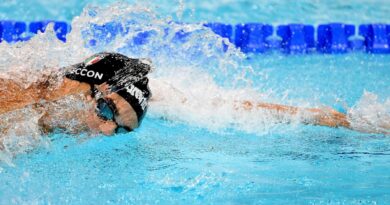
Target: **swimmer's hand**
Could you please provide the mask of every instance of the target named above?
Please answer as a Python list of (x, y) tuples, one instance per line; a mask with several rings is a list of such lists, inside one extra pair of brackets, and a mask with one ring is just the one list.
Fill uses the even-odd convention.
[(248, 111), (255, 109), (261, 109), (273, 111), (275, 113), (275, 117), (286, 116), (298, 116), (302, 123), (307, 124), (331, 127), (337, 128), (338, 127), (342, 127), (360, 132), (367, 133), (372, 133), (390, 135), (390, 116), (383, 113), (373, 113), (362, 115), (364, 116), (349, 111), (347, 115), (336, 110), (330, 107), (314, 108), (303, 108), (283, 105), (267, 103), (256, 103), (249, 101), (243, 101), (235, 104), (235, 109), (242, 109)]
[(344, 127), (350, 129), (351, 129), (350, 123), (348, 120), (346, 115), (334, 109), (329, 107), (324, 107), (326, 108), (309, 108), (304, 110), (307, 111), (314, 117), (312, 124), (324, 126), (333, 127)]
[(373, 112), (365, 113), (363, 114), (358, 111), (356, 111), (352, 109), (348, 113), (348, 120), (350, 121), (351, 125), (351, 129), (361, 132), (368, 133), (375, 133), (379, 134), (390, 135), (390, 115), (387, 114), (389, 113), (379, 112)]

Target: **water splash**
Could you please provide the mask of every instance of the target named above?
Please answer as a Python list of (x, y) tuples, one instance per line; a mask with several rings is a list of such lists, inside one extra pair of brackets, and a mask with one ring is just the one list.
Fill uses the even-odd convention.
[[(281, 116), (275, 117), (275, 113), (263, 110), (253, 110), (249, 112), (237, 106), (243, 100), (272, 102), (276, 100), (269, 95), (270, 91), (265, 91), (253, 86), (249, 79), (262, 78), (267, 75), (262, 72), (255, 73), (252, 68), (245, 63), (246, 56), (229, 43), (227, 39), (221, 38), (200, 23), (188, 24), (183, 24), (172, 21), (172, 17), (162, 17), (156, 14), (153, 9), (139, 4), (130, 5), (122, 3), (118, 3), (105, 7), (87, 6), (80, 16), (73, 19), (72, 24), (72, 32), (68, 35), (66, 44), (56, 40), (52, 26), (48, 28), (46, 33), (35, 36), (30, 41), (9, 45), (4, 43), (0, 45), (0, 77), (19, 81), (25, 86), (37, 81), (42, 73), (55, 70), (62, 72), (59, 68), (79, 62), (94, 53), (104, 51), (120, 52), (131, 57), (151, 58), (153, 62), (154, 71), (150, 76), (151, 89), (155, 99), (150, 105), (149, 116), (185, 122), (194, 126), (206, 127), (211, 130), (235, 129), (261, 135), (278, 129), (279, 122), (288, 122), (297, 125), (302, 115), (295, 118)], [(24, 119), (15, 119), (16, 113), (1, 116), (6, 124), (22, 123), (28, 125), (2, 134), (3, 144), (10, 153), (19, 153), (28, 151), (34, 143), (39, 143), (42, 138), (39, 133), (38, 120), (42, 113), (32, 111), (27, 108), (20, 111)], [(360, 126), (375, 126), (381, 127), (384, 120), (388, 122), (389, 102), (370, 104), (375, 106), (364, 106), (372, 102), (376, 102), (375, 98), (364, 96), (359, 104), (349, 112), (350, 119), (354, 120), (353, 125), (356, 129)], [(72, 101), (68, 99), (52, 111), (62, 114), (68, 112), (76, 112), (84, 108), (81, 102)], [(110, 25), (118, 30), (111, 32), (104, 32), (96, 28)], [(366, 115), (370, 117), (366, 125), (357, 119)], [(18, 142), (6, 141), (17, 135)], [(77, 123), (66, 124), (69, 129)], [(372, 115), (372, 110), (382, 114)], [(110, 39), (104, 41), (98, 38)]]
[[(137, 5), (125, 5), (121, 2), (107, 7), (98, 7), (90, 6), (86, 7), (80, 16), (75, 18), (72, 23), (72, 31), (67, 37), (67, 43), (62, 43), (56, 39), (53, 29), (53, 25), (49, 25), (46, 32), (35, 36), (29, 41), (13, 44), (0, 44), (0, 50), (1, 78), (11, 80), (26, 88), (40, 79), (42, 74), (50, 74), (64, 71), (59, 68), (80, 62), (95, 52), (108, 51), (120, 52), (132, 57), (147, 57), (153, 60), (155, 70), (151, 76), (151, 81), (166, 77), (173, 79), (183, 79), (193, 82), (199, 82), (203, 79), (209, 79), (211, 83), (218, 81), (222, 86), (234, 87), (246, 85), (245, 74), (250, 70), (248, 66), (241, 66), (245, 56), (238, 51), (225, 39), (219, 37), (201, 24), (181, 24), (172, 21), (170, 17), (163, 18), (159, 17), (148, 7)], [(26, 152), (41, 140), (38, 123), (42, 113), (28, 107), (14, 112), (6, 113), (1, 116), (6, 127), (19, 122), (30, 126), (15, 126), (10, 129), (2, 129), (2, 139), (3, 149), (12, 154)], [(94, 45), (90, 44), (96, 36), (95, 30), (97, 26), (112, 24), (123, 29), (115, 35), (107, 34), (111, 41), (99, 41)], [(77, 107), (83, 107), (81, 102), (77, 102), (67, 98), (58, 106), (51, 106), (53, 112), (64, 115), (68, 112), (78, 112)], [(137, 44), (134, 39), (145, 32), (149, 35), (147, 41)], [(191, 76), (195, 71), (200, 73), (196, 76)], [(73, 124), (69, 124), (67, 129), (72, 129)], [(168, 104), (176, 99), (168, 99)], [(204, 95), (198, 89), (197, 94)], [(179, 77), (182, 73), (186, 78)], [(22, 115), (24, 119), (16, 117)], [(170, 107), (175, 107), (173, 102)]]
[[(227, 85), (236, 86), (242, 78), (237, 77), (244, 71), (249, 72), (250, 67), (243, 64), (245, 56), (226, 40), (216, 35), (209, 29), (204, 27), (202, 23), (192, 24), (183, 24), (172, 21), (170, 17), (164, 18), (158, 17), (151, 9), (136, 5), (113, 4), (108, 8), (90, 7), (86, 8), (80, 17), (76, 18), (72, 23), (82, 34), (85, 45), (90, 48), (93, 52), (108, 51), (117, 51), (133, 57), (147, 57), (153, 59), (153, 64), (157, 69), (153, 76), (168, 75), (172, 75), (172, 70), (177, 71), (177, 68), (183, 67), (203, 70), (206, 73), (213, 76), (220, 84)], [(112, 27), (113, 32), (102, 32), (96, 31), (96, 27), (103, 26)], [(99, 37), (109, 38), (111, 41), (100, 41), (95, 39)], [(225, 44), (229, 45), (225, 52)], [(93, 42), (93, 46), (89, 45)]]
[(23, 109), (1, 115), (2, 121), (0, 125), (1, 136), (0, 139), (0, 161), (3, 161), (12, 166), (12, 157), (17, 154), (27, 152), (31, 150), (40, 144), (45, 144), (46, 140), (41, 137), (40, 129), (38, 123), (39, 118), (41, 114), (30, 108)]
[(390, 98), (388, 98), (382, 103), (378, 98), (378, 96), (372, 93), (365, 91), (362, 97), (356, 104), (356, 105), (351, 108), (348, 113), (349, 120), (353, 129), (363, 132), (374, 133), (382, 133), (390, 135)]
[[(82, 99), (83, 95), (72, 95), (65, 98), (52, 102), (46, 102), (38, 106), (33, 105), (20, 109), (2, 114), (0, 116), (2, 120), (0, 123), (0, 161), (11, 162), (10, 159), (17, 154), (28, 152), (39, 146), (50, 146), (50, 139), (42, 133), (50, 132), (52, 134), (59, 133), (76, 134), (78, 139), (83, 139), (84, 135), (80, 134), (88, 133), (89, 129), (84, 123), (85, 112), (92, 109), (91, 105)], [(42, 118), (42, 116), (49, 113), (50, 117), (46, 117)], [(50, 127), (45, 126), (50, 124)]]

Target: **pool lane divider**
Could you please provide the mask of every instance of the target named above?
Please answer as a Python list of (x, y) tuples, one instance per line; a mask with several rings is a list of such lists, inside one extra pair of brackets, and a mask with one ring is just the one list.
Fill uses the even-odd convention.
[(359, 28), (359, 34), (365, 38), (365, 42), (367, 49), (368, 52), (373, 53), (389, 53), (390, 36), (390, 25), (378, 24), (368, 24), (366, 25), (360, 25)]
[[(245, 53), (263, 53), (273, 50), (278, 50), (284, 53), (292, 54), (301, 53), (309, 53), (316, 52), (334, 54), (365, 50), (366, 52), (376, 54), (390, 54), (390, 25), (384, 24), (364, 24), (357, 26), (350, 24), (337, 23), (321, 24), (317, 26), (302, 24), (289, 24), (273, 26), (269, 24), (255, 23), (249, 23), (233, 25), (221, 23), (207, 23), (203, 25), (209, 28), (215, 33), (225, 38)], [(58, 39), (66, 43), (66, 36), (71, 30), (71, 26), (65, 22), (57, 21), (38, 21), (27, 23), (20, 21), (0, 21), (0, 42), (14, 43), (15, 42), (26, 41), (39, 32), (45, 32), (47, 26), (50, 22), (54, 23), (54, 30)], [(92, 35), (94, 38), (89, 40), (89, 46), (94, 46), (100, 42), (109, 42), (113, 40), (116, 35), (127, 33), (127, 29), (122, 27), (119, 23), (110, 22), (102, 25), (92, 25)], [(140, 31), (134, 38), (129, 46), (134, 46), (146, 44), (153, 34), (153, 31)], [(183, 31), (178, 31), (175, 35), (175, 40), (179, 42), (185, 42), (186, 37), (191, 33)], [(223, 44), (225, 51), (229, 45)]]
[(254, 23), (251, 23), (247, 24), (239, 24), (235, 26), (235, 37), (234, 44), (244, 52), (247, 53), (262, 53), (268, 50), (270, 46), (270, 44), (267, 40), (273, 33), (273, 27), (270, 25)]
[[(346, 53), (350, 47), (350, 45), (355, 45), (353, 44), (349, 44), (349, 38), (355, 34), (355, 26), (353, 25), (343, 24), (337, 23), (334, 23), (325, 25), (320, 25), (318, 26), (317, 35), (317, 50), (318, 50), (324, 53)], [(350, 48), (353, 49), (357, 49), (355, 48)]]
[[(55, 34), (56, 32), (56, 37), (60, 40), (64, 42), (66, 42), (66, 36), (69, 32), (70, 34), (71, 26), (66, 23), (67, 22), (53, 21), (36, 21), (38, 22), (33, 22), (29, 23), (29, 29), (28, 31), (33, 34), (38, 34), (38, 32), (44, 33), (48, 24), (50, 23), (54, 23), (54, 27), (53, 27)], [(31, 34), (30, 37), (31, 39)]]
[(1, 35), (0, 42), (13, 43), (23, 41), (28, 41), (31, 37), (35, 35), (39, 32), (45, 32), (46, 28), (49, 23), (54, 23), (54, 30), (57, 38), (65, 43), (66, 39), (66, 35), (71, 31), (71, 27), (68, 23), (59, 21), (39, 21), (27, 23), (20, 21), (0, 21), (0, 37)]
[(290, 24), (288, 25), (281, 25), (277, 27), (277, 32), (276, 30), (277, 35), (281, 37), (282, 41), (281, 42), (281, 47), (284, 52), (289, 53), (307, 53), (313, 51), (315, 51), (316, 44), (314, 36), (315, 31), (314, 27), (310, 25), (296, 24)]

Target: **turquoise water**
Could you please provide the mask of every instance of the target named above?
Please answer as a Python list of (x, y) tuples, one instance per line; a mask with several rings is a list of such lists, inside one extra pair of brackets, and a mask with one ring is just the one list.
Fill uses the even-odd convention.
[[(252, 94), (253, 89), (268, 102), (306, 106), (332, 106), (343, 112), (352, 109), (363, 115), (382, 112), (390, 114), (390, 56), (359, 53), (340, 55), (296, 55), (292, 56), (270, 53), (241, 59), (235, 55), (230, 56), (238, 64), (237, 71), (223, 70), (227, 54), (220, 54), (217, 47), (203, 48), (216, 38), (199, 31), (200, 36), (194, 36), (192, 41), (183, 47), (174, 42), (157, 39), (149, 44), (132, 49), (114, 45), (105, 45), (98, 49), (120, 50), (131, 56), (148, 56), (152, 58), (156, 67), (151, 79), (164, 79), (178, 84), (182, 81), (191, 86), (176, 85), (188, 92), (186, 97), (203, 102), (204, 108), (198, 104), (181, 107), (172, 99), (168, 105), (153, 103), (141, 127), (132, 133), (110, 137), (95, 137), (55, 134), (45, 137), (41, 144), (5, 160), (0, 165), (0, 204), (386, 204), (390, 203), (390, 137), (378, 134), (366, 134), (348, 130), (302, 125), (294, 123), (285, 125), (276, 124), (271, 126), (263, 125), (269, 119), (254, 113), (238, 113), (243, 118), (237, 117), (236, 112), (207, 108), (207, 99), (202, 96), (217, 83), (221, 86), (214, 95), (226, 95), (236, 99)], [(222, 1), (209, 4), (184, 1), (182, 21), (222, 21), (232, 23), (243, 21), (258, 21), (275, 23), (303, 21), (309, 23), (338, 21), (358, 23), (384, 21), (390, 6), (386, 1), (355, 1), (353, 6), (350, 2), (324, 1), (313, 3), (302, 1), (292, 4), (287, 1), (265, 1), (260, 4), (247, 1)], [(68, 58), (76, 59), (80, 48), (77, 39), (60, 46), (45, 37), (36, 42), (14, 48), (0, 47), (2, 53), (10, 62), (41, 66), (39, 59), (31, 62), (25, 59), (35, 58), (30, 47), (49, 65), (68, 64)], [(71, 20), (80, 13), (86, 2), (69, 1), (58, 7), (50, 7), (53, 3), (39, 1), (34, 4), (25, 2), (22, 8), (39, 7), (41, 12), (30, 10), (27, 16), (9, 12), (0, 12), (3, 18), (27, 20), (45, 18)], [(176, 2), (166, 2), (158, 1), (150, 4), (160, 7), (153, 22), (139, 13), (123, 17), (135, 19), (142, 29), (157, 28), (161, 24), (160, 20), (179, 17), (182, 11), (168, 8), (181, 8)], [(243, 92), (236, 91), (231, 83), (248, 65), (253, 71), (245, 74), (246, 86)], [(9, 1), (7, 5), (1, 7), (2, 11), (22, 2)], [(193, 71), (200, 70), (206, 77)], [(39, 41), (49, 45), (46, 49)], [(96, 18), (105, 18), (98, 13)], [(243, 12), (250, 9), (257, 12)], [(329, 13), (321, 12), (329, 8)]]
[[(151, 8), (164, 17), (168, 16), (188, 22), (195, 22), (204, 21), (232, 23), (253, 22), (258, 22), (278, 24), (285, 23), (303, 23), (312, 24), (333, 22), (354, 23), (358, 24), (363, 23), (390, 23), (389, 18), (386, 18), (390, 10), (390, 3), (386, 0), (347, 0), (343, 1), (333, 0), (314, 1), (310, 0), (298, 0), (293, 3), (288, 0), (269, 0), (261, 1), (239, 0), (221, 0), (210, 2), (200, 2), (196, 0), (174, 0), (170, 1), (162, 0), (148, 1), (124, 0), (120, 2), (136, 3)], [(5, 1), (0, 8), (0, 19), (7, 19), (21, 20), (25, 21), (50, 19), (70, 21), (76, 16), (78, 16), (85, 6), (89, 4), (98, 5), (108, 5), (116, 0), (71, 0), (65, 1), (55, 0), (51, 1), (41, 0), (26, 1), (20, 0), (3, 0)]]
[(1, 204), (130, 204), (385, 204), (390, 200), (388, 168), (389, 160), (389, 137), (354, 134), (345, 131), (322, 128), (304, 127), (292, 132), (281, 134), (275, 133), (259, 137), (238, 132), (220, 135), (186, 125), (147, 118), (142, 128), (135, 133), (107, 138), (95, 138), (82, 143), (75, 142), (74, 138), (61, 135), (56, 136), (50, 148), (45, 148), (17, 157), (14, 161), (16, 167), (5, 167), (1, 173), (2, 184), (0, 190), (2, 196), (0, 200)]

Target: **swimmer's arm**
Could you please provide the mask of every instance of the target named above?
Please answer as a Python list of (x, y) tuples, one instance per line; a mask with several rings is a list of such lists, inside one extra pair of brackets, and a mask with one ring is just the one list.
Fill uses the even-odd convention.
[[(246, 101), (235, 102), (234, 107), (236, 110), (241, 109), (247, 111), (255, 109), (261, 110), (260, 109), (272, 111), (275, 117), (279, 117), (285, 121), (286, 120), (285, 116), (290, 116), (295, 118), (296, 120), (299, 115), (300, 122), (307, 124), (317, 125), (333, 127), (341, 127), (350, 128), (350, 124), (347, 119), (346, 115), (332, 109), (306, 108), (302, 108), (290, 106), (276, 104), (256, 102)], [(185, 94), (168, 83), (164, 81), (160, 80), (151, 80), (150, 85), (152, 89), (152, 96), (151, 101), (163, 101), (167, 99), (174, 100), (183, 104), (187, 103), (188, 100)], [(224, 101), (220, 99), (216, 104), (224, 103)]]
[(19, 83), (13, 80), (5, 79), (0, 78), (0, 114), (7, 112), (24, 107), (25, 106), (35, 103), (38, 99), (39, 98), (39, 94), (35, 91), (33, 87), (30, 86), (26, 88), (21, 85), (21, 83)]
[[(350, 128), (350, 124), (347, 119), (346, 115), (335, 110), (331, 109), (307, 108), (302, 108), (290, 106), (276, 104), (256, 102), (246, 101), (238, 101), (240, 102), (235, 102), (234, 107), (236, 110), (241, 109), (245, 111), (250, 111), (256, 109), (268, 110), (272, 112), (276, 117), (280, 117), (284, 121), (286, 120), (285, 116), (289, 116), (300, 119), (301, 122), (307, 124), (317, 125), (333, 127), (341, 127)], [(164, 81), (160, 80), (151, 80), (150, 85), (152, 89), (152, 96), (151, 101), (164, 101), (168, 99), (184, 104), (188, 102), (188, 100), (185, 94), (168, 83)], [(216, 104), (224, 103), (224, 100), (220, 99)]]
[(49, 89), (45, 88), (43, 90), (44, 94), (40, 97), (44, 100), (50, 101), (54, 101), (62, 98), (69, 95), (76, 94), (84, 93), (85, 94), (91, 94), (89, 93), (91, 89), (89, 84), (69, 79), (65, 77), (60, 85), (56, 86), (52, 86)]
[(345, 114), (339, 112), (333, 109), (307, 108), (303, 108), (283, 105), (267, 103), (255, 103), (248, 101), (244, 101), (236, 104), (235, 107), (237, 109), (241, 109), (249, 111), (255, 109), (263, 109), (275, 112), (276, 117), (280, 114), (289, 116), (294, 117), (298, 117), (302, 123), (316, 125), (332, 127), (343, 127), (351, 129), (351, 126)]
[(13, 110), (22, 108), (26, 106), (41, 102), (42, 100), (47, 101), (52, 101), (57, 100), (64, 97), (68, 95), (79, 93), (87, 92), (90, 90), (90, 86), (87, 84), (65, 78), (59, 86), (52, 85), (48, 82), (41, 82), (33, 83), (26, 87), (24, 87), (22, 83), (14, 80), (0, 78), (0, 114), (8, 112)]
[[(240, 108), (245, 110), (260, 109), (264, 109), (274, 111), (275, 116), (281, 116), (277, 114), (279, 114), (296, 117), (293, 119), (299, 119), (302, 123), (316, 125), (332, 127), (342, 127), (360, 132), (369, 133), (374, 133), (381, 134), (390, 135), (390, 121), (383, 121), (378, 125), (374, 125), (370, 127), (352, 126), (350, 119), (346, 115), (335, 110), (331, 108), (325, 108), (321, 109), (317, 108), (302, 108), (282, 105), (265, 103), (255, 103), (248, 101), (244, 101), (236, 104), (236, 109)], [(359, 120), (365, 121), (369, 123), (369, 120), (362, 118)]]
[[(308, 108), (304, 108), (282, 105), (277, 104), (267, 103), (248, 101), (240, 101), (234, 103), (234, 109), (238, 110), (239, 109), (246, 111), (257, 110), (264, 110), (271, 111), (275, 118), (278, 118), (285, 123), (290, 115), (290, 119), (298, 119), (301, 123), (308, 124), (332, 127), (344, 127), (352, 130), (350, 123), (347, 118), (345, 114), (339, 112), (333, 109)], [(170, 84), (160, 80), (149, 81), (151, 86), (153, 95), (152, 96), (151, 101), (163, 101), (167, 99), (176, 100), (181, 103), (184, 104), (188, 102), (187, 96), (179, 90), (172, 86)], [(216, 106), (221, 103), (226, 103), (221, 98), (216, 104)]]

